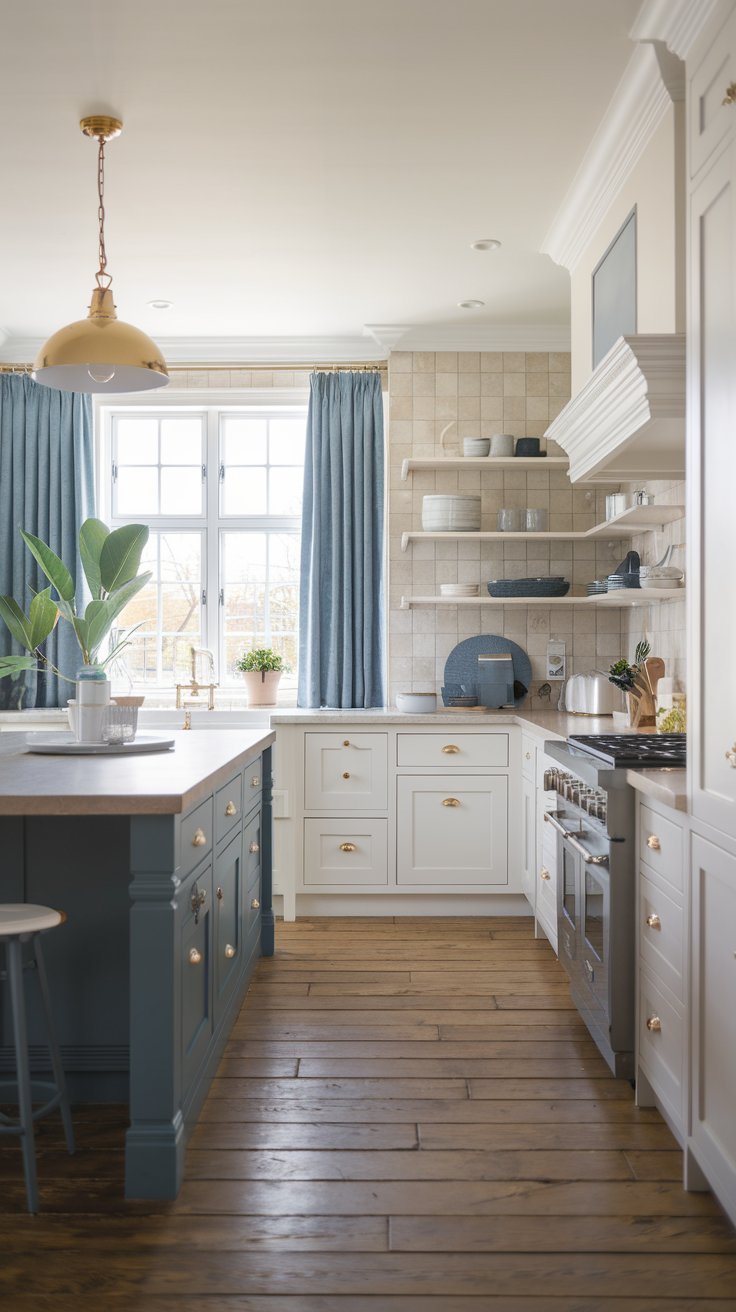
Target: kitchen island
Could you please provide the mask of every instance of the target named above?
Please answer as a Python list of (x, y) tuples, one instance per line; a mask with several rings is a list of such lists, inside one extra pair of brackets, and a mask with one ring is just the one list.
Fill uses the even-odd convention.
[[(129, 1102), (131, 1123), (126, 1136), (126, 1196), (130, 1198), (175, 1198), (181, 1182), (186, 1137), (204, 1099), (258, 956), (273, 951), (271, 731), (176, 733), (174, 751), (151, 755), (92, 757), (28, 754), (26, 737), (16, 733), (0, 740), (0, 840), (3, 854), (0, 901), (44, 903), (64, 910), (69, 920), (46, 941), (56, 1025), (73, 1100)], [(42, 1026), (29, 988), (29, 1028), (32, 1068), (37, 1077), (47, 1068)], [(8, 1011), (0, 1016), (0, 1065), (12, 1069)]]

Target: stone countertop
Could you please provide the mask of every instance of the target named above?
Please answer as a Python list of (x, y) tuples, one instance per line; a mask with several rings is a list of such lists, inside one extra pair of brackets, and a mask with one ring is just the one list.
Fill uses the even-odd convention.
[(687, 774), (685, 769), (634, 770), (630, 769), (627, 773), (627, 780), (636, 790), (670, 808), (684, 813), (688, 811)]
[(69, 756), (31, 754), (26, 751), (26, 735), (15, 733), (0, 737), (0, 815), (155, 815), (183, 813), (230, 778), (249, 759), (275, 742), (275, 733), (268, 730), (213, 730), (205, 732), (178, 732), (168, 735), (176, 740), (174, 750), (149, 755)]
[[(539, 738), (556, 738), (565, 739), (572, 734), (612, 733), (616, 730), (611, 716), (579, 716), (557, 711), (503, 710), (484, 712), (473, 710), (452, 711), (445, 709), (432, 713), (410, 714), (389, 707), (361, 709), (295, 709), (272, 712), (271, 725), (337, 726), (345, 723), (376, 726), (400, 725), (407, 728), (413, 725), (431, 726), (435, 724), (445, 727), (450, 724), (496, 729), (502, 726), (518, 725), (525, 732)], [(651, 731), (629, 730), (634, 733)]]

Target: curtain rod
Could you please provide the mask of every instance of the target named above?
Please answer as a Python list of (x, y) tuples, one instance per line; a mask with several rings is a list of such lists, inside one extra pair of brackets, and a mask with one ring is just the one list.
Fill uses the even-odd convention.
[[(197, 362), (168, 365), (169, 374), (187, 372), (206, 372), (210, 373), (239, 371), (250, 372), (305, 372), (318, 371), (331, 372), (354, 371), (358, 372), (385, 371), (389, 362), (383, 361), (327, 363), (323, 362), (284, 362), (268, 363), (260, 362), (251, 364), (246, 362), (218, 363)], [(31, 373), (33, 366), (29, 363), (0, 363), (0, 373)]]

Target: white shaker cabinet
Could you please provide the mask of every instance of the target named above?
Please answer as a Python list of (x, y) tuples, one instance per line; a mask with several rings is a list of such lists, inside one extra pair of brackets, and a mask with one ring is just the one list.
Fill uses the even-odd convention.
[(505, 775), (447, 775), (429, 776), (400, 775), (397, 782), (397, 884), (402, 885), (439, 885), (450, 892), (454, 885), (506, 885), (508, 881), (507, 836), (508, 782)]

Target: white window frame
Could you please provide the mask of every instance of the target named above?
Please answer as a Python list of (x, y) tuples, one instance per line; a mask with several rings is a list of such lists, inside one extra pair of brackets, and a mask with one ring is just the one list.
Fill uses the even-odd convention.
[[(202, 646), (212, 651), (215, 658), (215, 679), (227, 693), (237, 694), (237, 685), (224, 683), (224, 629), (221, 623), (220, 588), (220, 564), (223, 532), (243, 530), (258, 531), (301, 531), (301, 516), (225, 516), (220, 514), (220, 447), (219, 420), (222, 413), (246, 414), (250, 417), (303, 414), (306, 421), (309, 392), (305, 389), (280, 389), (270, 388), (244, 392), (191, 389), (175, 391), (167, 389), (165, 394), (132, 403), (126, 395), (95, 399), (96, 492), (99, 517), (113, 528), (130, 521), (130, 516), (112, 516), (113, 486), (112, 452), (113, 415), (123, 410), (144, 417), (185, 411), (205, 416), (205, 462), (207, 469), (204, 514), (179, 517), (162, 515), (139, 517), (155, 531), (201, 531), (204, 568), (202, 580), (207, 602), (200, 607)], [(153, 685), (147, 684), (144, 691), (154, 694), (173, 692), (173, 684)], [(285, 690), (284, 703), (295, 701), (295, 691)]]

